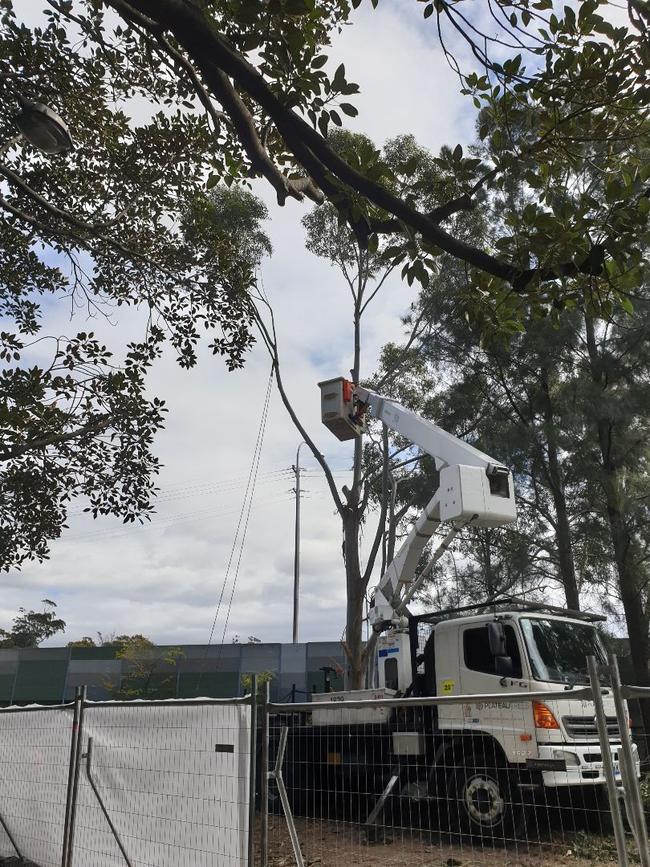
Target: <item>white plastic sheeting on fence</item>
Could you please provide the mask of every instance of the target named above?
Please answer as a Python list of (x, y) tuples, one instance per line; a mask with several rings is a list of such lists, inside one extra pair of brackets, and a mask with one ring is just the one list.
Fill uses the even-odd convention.
[[(91, 773), (110, 818), (134, 867), (214, 867), (242, 867), (246, 864), (249, 785), (250, 705), (170, 701), (153, 705), (147, 703), (86, 705), (82, 736), (84, 755), (89, 738), (93, 738)], [(23, 855), (44, 867), (61, 864), (61, 857), (72, 722), (71, 709), (21, 710), (0, 711), (0, 813)], [(114, 867), (125, 862), (88, 780), (86, 758), (82, 759), (75, 826), (73, 867)], [(11, 844), (0, 827), (0, 855), (14, 854)]]
[[(5, 711), (0, 714), (0, 813), (22, 853), (44, 866), (61, 864), (61, 855), (71, 736), (72, 713), (64, 710), (40, 709), (31, 711)], [(16, 854), (4, 831), (0, 829), (0, 855)]]

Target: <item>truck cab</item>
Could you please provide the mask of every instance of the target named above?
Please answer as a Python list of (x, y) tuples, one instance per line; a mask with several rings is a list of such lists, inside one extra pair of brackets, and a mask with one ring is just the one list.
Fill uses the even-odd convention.
[[(521, 604), (508, 607), (491, 606), (491, 612), (467, 615), (462, 610), (411, 616), (408, 630), (390, 632), (379, 637), (377, 651), (377, 686), (408, 696), (465, 696), (463, 704), (442, 704), (437, 710), (437, 727), (441, 732), (471, 734), (495, 740), (509, 765), (538, 769), (544, 787), (594, 786), (605, 784), (593, 703), (579, 698), (571, 700), (571, 692), (589, 684), (586, 657), (591, 655), (604, 665), (608, 659), (595, 623), (603, 618), (579, 613), (557, 613), (557, 609)], [(605, 688), (603, 699), (614, 745), (612, 751), (617, 762), (616, 716), (613, 700)], [(531, 703), (509, 703), (507, 694), (531, 692)], [(558, 700), (535, 701), (534, 693), (558, 692)]]

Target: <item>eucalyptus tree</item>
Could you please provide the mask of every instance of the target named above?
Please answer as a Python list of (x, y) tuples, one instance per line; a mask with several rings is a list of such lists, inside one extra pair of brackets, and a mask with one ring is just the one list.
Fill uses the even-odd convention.
[[(348, 661), (346, 681), (351, 688), (360, 688), (364, 682), (369, 646), (363, 643), (363, 619), (367, 588), (381, 550), (389, 498), (386, 490), (380, 499), (379, 514), (367, 555), (363, 564), (360, 547), (361, 535), (367, 516), (375, 474), (373, 466), (365, 467), (362, 437), (355, 438), (351, 463), (351, 481), (339, 491), (329, 465), (305, 427), (283, 383), (281, 368), (281, 347), (277, 342), (270, 308), (265, 312), (262, 304), (258, 304), (257, 322), (271, 355), (280, 394), (292, 420), (324, 472), (334, 504), (342, 524), (343, 540), (342, 553), (346, 590), (346, 625), (342, 644)], [(394, 258), (383, 243), (371, 250), (362, 243), (329, 202), (309, 212), (303, 219), (307, 250), (328, 261), (337, 270), (343, 291), (349, 292), (351, 304), (350, 363), (349, 374), (354, 383), (361, 380), (362, 325), (372, 303), (396, 267)], [(397, 185), (407, 160), (417, 160), (422, 174), (426, 169), (426, 151), (419, 149), (410, 136), (390, 141), (380, 152), (366, 136), (340, 131), (330, 134), (330, 144), (342, 157), (361, 160), (390, 170)], [(388, 463), (379, 475), (386, 476)]]
[[(612, 315), (608, 321), (598, 321), (586, 311), (582, 336), (582, 351), (579, 361), (575, 395), (582, 414), (584, 436), (579, 445), (580, 463), (594, 485), (596, 507), (609, 531), (609, 548), (615, 568), (601, 585), (612, 600), (620, 602), (629, 639), (635, 679), (641, 685), (650, 685), (650, 512), (648, 506), (648, 485), (650, 481), (650, 453), (648, 447), (650, 431), (650, 287), (646, 283), (635, 292), (635, 310), (632, 316)], [(650, 707), (643, 710), (646, 726), (650, 731)]]
[[(560, 582), (569, 607), (579, 607), (583, 598), (616, 616), (622, 616), (629, 637), (635, 678), (641, 685), (648, 683), (650, 611), (649, 516), (647, 508), (650, 362), (648, 320), (649, 286), (642, 268), (631, 267), (619, 284), (620, 305), (592, 305), (598, 285), (594, 277), (572, 278), (565, 300), (544, 319), (531, 310), (523, 331), (514, 329), (509, 341), (479, 340), (476, 322), (458, 317), (456, 308), (466, 308), (462, 280), (451, 261), (442, 261), (439, 277), (422, 293), (412, 317), (421, 325), (417, 340), (408, 347), (387, 346), (379, 376), (392, 375), (392, 388), (437, 421), (470, 438), (514, 468), (522, 520), (515, 533), (528, 541), (528, 573)], [(644, 136), (605, 147), (585, 147), (553, 182), (534, 188), (513, 176), (505, 195), (522, 201), (524, 220), (512, 226), (513, 242), (529, 243), (532, 220), (559, 219), (586, 199), (607, 199), (611, 161), (639, 166), (648, 150), (647, 130)], [(488, 550), (480, 533), (465, 537), (464, 552), (469, 559), (458, 569), (449, 569), (434, 591), (465, 578), (465, 591), (474, 599), (478, 579), (488, 593), (493, 587), (493, 552), (511, 548), (506, 534), (497, 534)], [(507, 210), (501, 197), (491, 198), (493, 220), (471, 227), (477, 233), (492, 231)], [(508, 584), (512, 563), (509, 558), (497, 571)], [(422, 389), (414, 388), (413, 370), (424, 370)], [(650, 728), (650, 712), (645, 708), (646, 725)]]

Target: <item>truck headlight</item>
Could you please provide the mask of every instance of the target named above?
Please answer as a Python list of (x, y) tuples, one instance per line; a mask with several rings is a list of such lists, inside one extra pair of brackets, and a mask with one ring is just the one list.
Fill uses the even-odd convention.
[(575, 767), (580, 765), (580, 760), (577, 754), (573, 752), (562, 750), (557, 750), (553, 750), (553, 758), (565, 761), (566, 767)]

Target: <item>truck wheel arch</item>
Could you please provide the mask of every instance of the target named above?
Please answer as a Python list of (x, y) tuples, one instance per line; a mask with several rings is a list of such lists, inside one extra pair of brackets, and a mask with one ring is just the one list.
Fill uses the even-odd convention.
[(464, 757), (468, 744), (471, 743), (472, 752), (480, 751), (485, 755), (489, 756), (494, 755), (495, 762), (506, 768), (509, 766), (506, 755), (500, 743), (493, 737), (485, 732), (470, 730), (456, 732), (451, 736), (443, 736), (434, 753), (431, 771), (433, 776), (438, 777), (438, 772), (447, 770), (451, 767), (464, 763)]

